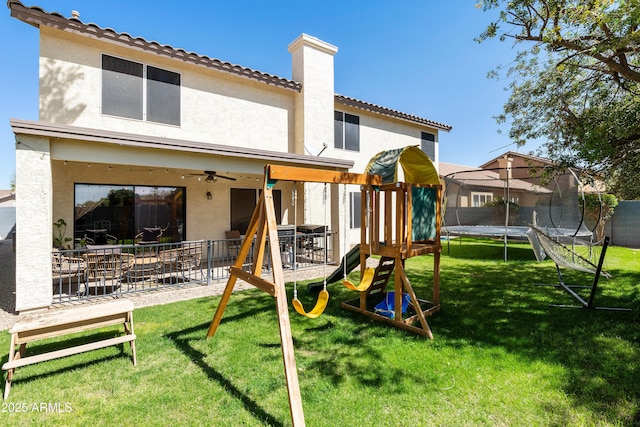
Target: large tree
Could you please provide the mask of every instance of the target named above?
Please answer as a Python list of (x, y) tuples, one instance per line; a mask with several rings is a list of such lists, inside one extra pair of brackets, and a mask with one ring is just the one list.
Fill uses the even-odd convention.
[[(506, 72), (511, 93), (498, 120), (510, 123), (510, 136), (518, 145), (524, 145), (528, 139), (541, 139), (545, 141), (546, 155), (562, 164), (570, 164), (588, 168), (607, 178), (610, 188), (622, 199), (640, 198), (640, 185), (637, 178), (640, 163), (640, 0), (486, 0), (478, 4), (486, 11), (495, 9), (500, 11), (498, 19), (490, 24), (478, 40), (498, 37), (502, 40), (513, 40), (518, 48), (515, 59)], [(502, 77), (505, 70), (499, 67), (493, 75)]]

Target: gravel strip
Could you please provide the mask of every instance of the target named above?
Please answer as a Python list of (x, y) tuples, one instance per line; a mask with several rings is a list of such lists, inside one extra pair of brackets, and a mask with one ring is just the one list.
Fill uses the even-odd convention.
[[(18, 320), (19, 316), (15, 311), (15, 254), (13, 253), (12, 240), (0, 240), (0, 331), (7, 330)], [(177, 288), (165, 288), (161, 290), (132, 294), (126, 297), (134, 302), (136, 308), (159, 305), (202, 297), (221, 295), (226, 284), (226, 280), (217, 283), (213, 283), (209, 286), (203, 285), (184, 285)], [(315, 268), (306, 268), (295, 273), (298, 281), (313, 279), (331, 273), (335, 266), (329, 266), (325, 267), (321, 265)], [(53, 305), (51, 309), (56, 310), (80, 304), (94, 304), (109, 301), (109, 298), (88, 301)], [(238, 279), (233, 291), (241, 291), (254, 287)], [(293, 271), (285, 269), (285, 282), (293, 282)]]

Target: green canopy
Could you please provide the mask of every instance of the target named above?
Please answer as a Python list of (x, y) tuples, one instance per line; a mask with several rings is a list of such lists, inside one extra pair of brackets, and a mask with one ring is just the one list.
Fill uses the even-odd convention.
[(389, 183), (398, 182), (398, 165), (400, 165), (404, 174), (404, 182), (415, 184), (440, 184), (438, 174), (432, 162), (429, 158), (421, 149), (416, 146), (409, 146), (407, 147), (384, 151), (376, 154), (369, 162), (365, 169), (365, 173), (381, 175), (384, 183)]
[[(439, 176), (431, 160), (417, 145), (402, 148), (384, 151), (377, 154), (371, 159), (365, 169), (365, 173), (381, 175), (384, 184), (398, 182), (398, 164), (402, 167), (404, 182), (412, 184), (440, 184)], [(436, 191), (432, 188), (425, 188), (413, 187), (412, 192), (412, 240), (421, 241), (433, 239), (436, 235)]]

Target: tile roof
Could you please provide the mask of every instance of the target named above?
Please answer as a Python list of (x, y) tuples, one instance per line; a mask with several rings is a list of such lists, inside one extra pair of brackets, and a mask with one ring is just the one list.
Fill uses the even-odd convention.
[(449, 125), (426, 119), (418, 116), (412, 115), (377, 105), (353, 98), (342, 95), (336, 94), (334, 99), (338, 103), (358, 109), (386, 116), (400, 119), (428, 126), (445, 131), (449, 131), (453, 128)]
[[(439, 167), (440, 175), (444, 177), (446, 181), (451, 180), (459, 183), (463, 183), (465, 186), (474, 187), (496, 189), (502, 189), (506, 187), (506, 180), (500, 179), (499, 173), (494, 170), (488, 170), (484, 169), (451, 164), (440, 162)], [(514, 178), (509, 180), (509, 188), (513, 190), (521, 190), (536, 193), (547, 194), (552, 193), (552, 191), (535, 183), (520, 179)]]
[(27, 7), (17, 0), (8, 0), (7, 5), (11, 11), (11, 16), (37, 27), (41, 25), (49, 26), (60, 30), (78, 33), (87, 36), (124, 45), (144, 51), (181, 60), (205, 67), (214, 69), (291, 90), (300, 91), (302, 87), (301, 83), (290, 80), (206, 56), (165, 45), (139, 37), (134, 37), (126, 33), (119, 33), (110, 28), (104, 28), (92, 23), (84, 23), (76, 18), (67, 18), (56, 12), (49, 13), (37, 6)]
[(474, 170), (480, 171), (482, 169), (480, 168), (455, 164), (443, 162), (439, 162), (438, 168), (440, 176), (445, 176), (453, 173), (458, 172)]
[(486, 162), (479, 167), (483, 168), (486, 167), (492, 163), (503, 157), (519, 157), (523, 159), (527, 160), (535, 164), (536, 163), (548, 165), (554, 165), (554, 162), (549, 159), (528, 154), (524, 153), (511, 151), (507, 151), (507, 152), (500, 155)]

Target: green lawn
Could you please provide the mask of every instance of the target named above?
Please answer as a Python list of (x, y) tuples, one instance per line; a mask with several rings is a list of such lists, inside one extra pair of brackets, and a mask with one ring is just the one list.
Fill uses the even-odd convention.
[[(631, 307), (633, 312), (590, 311), (547, 307), (551, 303), (573, 303), (570, 296), (556, 288), (535, 286), (534, 282), (557, 282), (553, 262), (535, 263), (529, 245), (510, 245), (508, 262), (502, 262), (502, 243), (465, 239), (461, 246), (456, 241), (442, 251), (441, 310), (428, 319), (435, 338), (431, 341), (375, 322), (340, 308), (339, 303), (357, 295), (338, 284), (330, 285), (331, 301), (324, 315), (312, 321), (290, 311), (306, 423), (310, 426), (547, 425), (640, 425), (640, 279), (639, 250), (611, 247), (605, 264), (614, 278), (602, 280), (596, 305)], [(138, 367), (133, 367), (128, 346), (114, 347), (18, 369), (9, 399), (3, 402), (0, 425), (56, 425), (103, 426), (126, 425), (163, 426), (167, 425), (228, 426), (291, 425), (274, 300), (266, 294), (253, 289), (233, 295), (217, 334), (211, 339), (204, 339), (219, 298), (207, 298), (135, 310), (138, 357)], [(406, 270), (419, 298), (430, 298), (432, 256), (408, 259)], [(567, 271), (566, 282), (590, 282), (590, 275)], [(0, 349), (9, 349), (9, 334), (0, 334)], [(53, 343), (30, 347), (34, 352), (57, 345)]]

